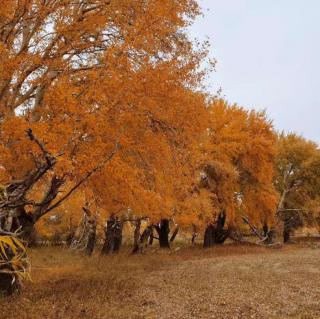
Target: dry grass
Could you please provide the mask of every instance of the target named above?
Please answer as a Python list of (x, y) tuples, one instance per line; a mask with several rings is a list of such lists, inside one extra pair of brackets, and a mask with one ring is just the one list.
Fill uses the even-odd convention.
[(33, 282), (26, 284), (23, 291), (20, 295), (6, 299), (0, 300), (0, 319), (31, 319), (88, 318), (92, 319), (131, 318), (306, 318), (320, 318), (320, 250), (290, 246), (280, 250), (273, 250), (256, 247), (238, 246), (229, 245), (209, 250), (194, 248), (166, 251), (153, 250), (142, 256), (130, 256), (128, 249), (116, 256), (100, 257), (96, 255), (90, 259), (61, 248), (40, 248), (30, 251), (33, 267)]

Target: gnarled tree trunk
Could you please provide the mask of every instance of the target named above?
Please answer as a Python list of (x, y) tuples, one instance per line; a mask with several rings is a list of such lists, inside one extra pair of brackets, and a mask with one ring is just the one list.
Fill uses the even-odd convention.
[[(143, 253), (143, 249), (150, 245), (150, 240), (153, 240), (153, 226), (147, 226), (140, 237), (136, 243), (136, 236), (137, 234), (135, 232), (135, 243), (134, 248), (132, 252), (132, 254)], [(139, 229), (139, 235), (140, 233), (140, 227)], [(137, 228), (136, 229), (137, 231)]]
[(96, 227), (97, 225), (96, 216), (93, 215), (89, 208), (89, 204), (87, 202), (83, 208), (82, 208), (84, 212), (83, 216), (75, 233), (69, 248), (77, 250), (84, 251), (86, 255), (91, 256), (93, 252), (95, 246), (96, 240)]
[(167, 219), (162, 219), (160, 222), (160, 224), (155, 226), (156, 231), (157, 231), (159, 238), (159, 243), (161, 248), (170, 248), (169, 237), (170, 229), (169, 220)]
[(283, 242), (285, 243), (289, 243), (291, 235), (296, 228), (304, 226), (304, 221), (303, 210), (301, 209), (285, 209), (280, 213), (282, 214), (278, 214), (278, 215), (283, 222)]
[(229, 229), (224, 229), (226, 219), (226, 215), (224, 211), (219, 214), (217, 219), (215, 223), (213, 224), (208, 225), (205, 231), (203, 246), (204, 248), (208, 248), (211, 247), (216, 244), (223, 244), (228, 237), (229, 233), (230, 233)]

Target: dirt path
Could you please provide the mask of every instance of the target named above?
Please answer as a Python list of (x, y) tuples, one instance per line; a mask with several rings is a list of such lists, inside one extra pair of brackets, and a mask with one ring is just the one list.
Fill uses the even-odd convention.
[(230, 251), (226, 248), (216, 250), (188, 250), (176, 253), (170, 252), (166, 253), (158, 252), (144, 256), (132, 257), (125, 253), (118, 256), (102, 258), (95, 256), (90, 259), (71, 254), (65, 250), (43, 250), (31, 252), (34, 268), (34, 282), (26, 285), (22, 294), (8, 300), (0, 300), (0, 319), (71, 319), (75, 318), (102, 319), (145, 319), (232, 318), (278, 318), (320, 318), (320, 249), (301, 248), (270, 251), (249, 251), (239, 248)]

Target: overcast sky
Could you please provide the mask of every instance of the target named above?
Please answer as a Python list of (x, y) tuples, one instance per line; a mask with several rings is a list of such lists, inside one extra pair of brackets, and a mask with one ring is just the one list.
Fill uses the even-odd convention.
[(223, 94), (230, 103), (235, 103), (249, 108), (266, 109), (269, 115), (274, 121), (275, 127), (279, 130), (294, 131), (320, 143), (320, 0), (199, 0), (205, 14), (204, 18), (199, 18), (192, 31), (197, 37), (203, 39), (207, 36), (212, 44), (211, 55), (217, 59), (218, 63), (216, 68), (217, 72), (211, 75), (210, 84), (215, 88), (222, 86)]

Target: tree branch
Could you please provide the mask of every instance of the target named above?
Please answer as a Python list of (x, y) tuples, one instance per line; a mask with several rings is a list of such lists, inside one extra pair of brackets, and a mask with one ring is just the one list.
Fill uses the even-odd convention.
[(261, 240), (265, 239), (264, 238), (258, 231), (255, 226), (254, 226), (249, 222), (248, 218), (243, 216), (242, 218), (244, 222), (248, 225), (254, 234)]
[(30, 140), (35, 142), (39, 147), (43, 154), (47, 160), (48, 163), (48, 159), (52, 161), (53, 160), (55, 160), (55, 158), (45, 147), (44, 143), (41, 142), (33, 133), (32, 129), (30, 128), (26, 130), (26, 132)]
[(51, 180), (51, 184), (49, 189), (41, 202), (36, 205), (38, 206), (32, 214), (33, 222), (35, 222), (44, 215), (47, 211), (46, 211), (51, 203), (57, 196), (59, 192), (60, 187), (64, 184), (65, 180), (63, 177), (59, 177), (55, 175), (54, 175)]
[(91, 170), (79, 181), (59, 200), (54, 204), (44, 211), (43, 215), (56, 208), (62, 204), (65, 200), (71, 196), (73, 192), (77, 189), (89, 178), (96, 172), (109, 162), (110, 162), (119, 149), (119, 146), (117, 142), (114, 150), (108, 155), (104, 161), (95, 167)]

